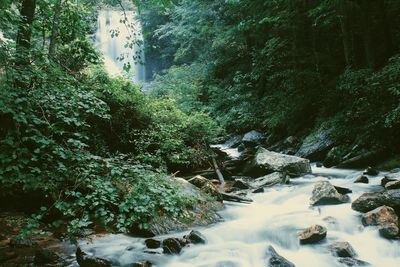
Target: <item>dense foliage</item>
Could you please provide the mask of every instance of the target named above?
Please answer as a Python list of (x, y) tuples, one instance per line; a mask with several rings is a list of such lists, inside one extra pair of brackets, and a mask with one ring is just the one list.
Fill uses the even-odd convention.
[(0, 189), (1, 209), (15, 208), (30, 212), (38, 212), (28, 233), (38, 228), (38, 221), (45, 224), (47, 230), (67, 225), (70, 235), (86, 234), (83, 230), (95, 223), (113, 231), (127, 232), (133, 227), (146, 228), (152, 219), (165, 216), (179, 218), (184, 210), (201, 200), (186, 194), (171, 179), (166, 173), (205, 165), (208, 159), (207, 143), (218, 133), (215, 123), (203, 112), (183, 113), (172, 100), (152, 98), (143, 94), (138, 86), (123, 78), (110, 78), (103, 68), (101, 56), (95, 49), (89, 36), (93, 31), (96, 8), (91, 1), (25, 0), (18, 3), (2, 0), (0, 10), (0, 54)]
[[(156, 94), (177, 100), (184, 110), (203, 110), (211, 113), (217, 121), (231, 132), (241, 132), (256, 128), (272, 134), (272, 140), (278, 140), (291, 135), (302, 137), (306, 134), (321, 127), (332, 127), (339, 143), (355, 144), (369, 149), (373, 146), (388, 148), (394, 151), (400, 144), (397, 137), (400, 130), (398, 116), (399, 108), (400, 28), (400, 5), (398, 1), (389, 0), (367, 1), (336, 0), (312, 1), (290, 0), (267, 1), (259, 0), (180, 0), (168, 9), (146, 9), (142, 14), (147, 36), (148, 52), (161, 60), (173, 58), (169, 66), (154, 68)], [(158, 47), (157, 52), (153, 52), (152, 47)]]

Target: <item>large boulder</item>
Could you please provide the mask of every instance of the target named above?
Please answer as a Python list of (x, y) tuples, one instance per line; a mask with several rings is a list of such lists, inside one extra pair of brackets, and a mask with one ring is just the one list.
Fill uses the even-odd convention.
[(400, 189), (396, 189), (392, 190), (389, 190), (382, 192), (365, 193), (362, 195), (352, 203), (352, 209), (361, 212), (367, 212), (375, 209), (381, 206), (385, 205), (391, 207), (397, 211), (400, 209)]
[(322, 240), (326, 237), (327, 233), (327, 229), (325, 227), (318, 225), (314, 225), (306, 229), (299, 234), (299, 238), (300, 244), (313, 244), (318, 242)]
[(350, 244), (351, 243), (345, 242), (336, 242), (328, 246), (329, 249), (334, 256), (339, 257), (348, 257), (353, 258), (357, 256), (356, 252)]
[(254, 130), (253, 130), (249, 132), (248, 132), (243, 136), (242, 141), (245, 146), (255, 146), (261, 144), (261, 143), (265, 138), (263, 134)]
[(222, 196), (219, 191), (218, 189), (211, 181), (204, 177), (199, 175), (196, 176), (188, 180), (188, 182), (194, 185), (200, 189), (203, 192), (215, 198), (216, 200), (221, 201), (222, 201)]
[(77, 261), (80, 267), (110, 267), (112, 266), (112, 262), (106, 259), (101, 258), (90, 255), (79, 247), (78, 247), (76, 251), (76, 255)]
[(317, 132), (313, 133), (306, 137), (296, 155), (300, 157), (305, 157), (314, 160), (319, 160), (323, 159), (327, 152), (331, 149), (334, 144), (334, 142), (331, 137), (332, 129), (326, 129), (321, 128)]
[(266, 254), (268, 259), (268, 267), (295, 267), (295, 265), (294, 264), (278, 254), (276, 251), (272, 246), (268, 246)]
[(398, 217), (395, 212), (393, 208), (386, 206), (382, 206), (371, 211), (367, 213), (362, 216), (362, 222), (364, 226), (378, 226), (380, 234), (385, 237), (390, 239), (398, 236), (399, 232)]
[(322, 205), (339, 204), (348, 202), (351, 199), (346, 195), (340, 194), (337, 190), (330, 182), (326, 181), (319, 181), (314, 187), (310, 201), (311, 206), (312, 205)]
[(292, 176), (300, 176), (306, 174), (311, 173), (311, 168), (309, 160), (306, 159), (270, 151), (264, 148), (260, 147), (257, 151), (255, 155), (253, 160), (246, 165), (244, 172), (252, 176), (258, 176), (268, 174), (274, 172), (283, 172), (288, 174)]
[(268, 175), (260, 177), (254, 180), (251, 184), (252, 187), (257, 188), (272, 186), (278, 184), (285, 184), (289, 182), (289, 176), (284, 173), (279, 172), (275, 172)]

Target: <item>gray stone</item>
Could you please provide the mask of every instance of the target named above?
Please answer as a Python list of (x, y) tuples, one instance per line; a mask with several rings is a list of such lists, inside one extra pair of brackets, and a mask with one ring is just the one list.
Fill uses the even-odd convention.
[(312, 205), (324, 205), (339, 204), (348, 202), (351, 199), (346, 195), (340, 194), (336, 189), (330, 182), (326, 181), (319, 181), (314, 187), (310, 201), (311, 206)]
[(363, 183), (368, 184), (369, 182), (369, 180), (367, 176), (363, 175), (362, 175), (358, 177), (357, 177), (354, 182), (355, 183)]
[(264, 176), (258, 178), (254, 180), (251, 184), (252, 187), (254, 188), (258, 188), (276, 185), (277, 184), (285, 184), (289, 182), (289, 178), (285, 173), (275, 172), (274, 173)]
[(166, 254), (178, 254), (180, 253), (182, 249), (182, 245), (181, 244), (177, 238), (168, 238), (164, 240), (163, 240), (162, 244), (163, 252)]
[(184, 237), (186, 239), (190, 241), (191, 243), (196, 244), (205, 244), (207, 241), (206, 237), (198, 231), (194, 230), (192, 230), (188, 235)]
[(333, 129), (324, 129), (320, 128), (317, 132), (313, 133), (306, 137), (296, 155), (300, 157), (304, 157), (317, 160), (322, 158), (327, 152), (334, 144), (334, 142), (330, 136)]
[(90, 255), (79, 247), (78, 246), (76, 253), (76, 255), (77, 261), (80, 267), (110, 267), (112, 266), (112, 262), (106, 259), (101, 258)]
[(258, 175), (257, 176), (263, 175), (274, 172), (284, 172), (292, 176), (299, 176), (311, 173), (311, 168), (309, 160), (306, 159), (270, 151), (264, 148), (260, 147), (257, 151), (253, 160), (247, 164), (244, 171), (252, 176)]
[(345, 258), (339, 258), (338, 261), (343, 264), (347, 266), (369, 266), (370, 264), (364, 261), (353, 258), (347, 257)]
[(389, 190), (390, 189), (400, 189), (400, 180), (396, 180), (394, 181), (390, 181), (386, 183), (385, 188)]
[(254, 130), (251, 131), (247, 133), (243, 136), (242, 141), (243, 142), (245, 146), (255, 146), (260, 144), (264, 138), (265, 138), (263, 134)]
[(357, 256), (356, 252), (350, 244), (351, 243), (345, 242), (336, 242), (328, 246), (329, 249), (334, 256), (339, 257), (348, 257), (353, 258)]
[(352, 209), (361, 212), (367, 212), (375, 209), (381, 206), (385, 205), (391, 207), (397, 211), (400, 207), (400, 189), (395, 189), (393, 190), (389, 190), (382, 192), (365, 193), (362, 195), (352, 203)]
[(271, 246), (268, 246), (267, 250), (268, 264), (267, 266), (270, 267), (295, 267), (295, 265), (294, 264), (278, 254), (275, 249)]

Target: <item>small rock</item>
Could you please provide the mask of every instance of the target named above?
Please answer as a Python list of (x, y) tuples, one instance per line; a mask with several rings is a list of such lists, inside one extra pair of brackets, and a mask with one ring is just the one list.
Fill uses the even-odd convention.
[(380, 172), (375, 169), (371, 167), (369, 167), (362, 173), (365, 175), (375, 176), (379, 174), (379, 173)]
[(397, 180), (393, 181), (388, 181), (385, 186), (385, 188), (389, 190), (390, 189), (400, 189), (400, 180)]
[(399, 228), (397, 223), (388, 223), (390, 224), (385, 224), (379, 227), (379, 232), (381, 236), (388, 239), (392, 239), (396, 238), (399, 234)]
[(254, 193), (264, 193), (264, 188), (261, 187), (261, 188), (256, 189), (253, 191), (251, 192)]
[(354, 182), (355, 183), (361, 183), (368, 184), (369, 182), (369, 180), (367, 176), (363, 175), (358, 177), (357, 177)]
[(348, 202), (350, 199), (347, 195), (343, 195), (339, 193), (331, 183), (327, 181), (319, 181), (314, 187), (310, 201), (311, 205), (322, 205), (339, 204)]
[(334, 186), (335, 188), (338, 192), (339, 193), (344, 195), (345, 194), (352, 193), (352, 190), (351, 189), (338, 186)]
[(295, 267), (295, 265), (294, 264), (278, 254), (272, 246), (268, 246), (267, 251), (267, 253), (266, 253), (269, 258), (268, 261), (268, 266), (271, 267)]
[(381, 186), (383, 187), (387, 186), (385, 185), (390, 182), (397, 181), (396, 179), (389, 178), (386, 176), (382, 178), (381, 181)]
[(316, 243), (320, 241), (325, 238), (327, 234), (327, 230), (325, 227), (318, 225), (313, 225), (300, 233), (299, 236), (300, 244), (311, 244)]
[(147, 248), (153, 249), (158, 248), (161, 246), (161, 241), (151, 238), (145, 240), (145, 245), (146, 243)]
[(256, 188), (272, 186), (278, 184), (285, 184), (289, 182), (290, 180), (290, 178), (284, 173), (279, 172), (275, 172), (258, 178), (256, 179), (251, 183), (252, 187)]
[(178, 254), (180, 253), (182, 249), (182, 245), (181, 244), (177, 238), (168, 238), (164, 240), (163, 241), (162, 243), (163, 253), (168, 254)]
[(348, 257), (353, 258), (357, 256), (356, 252), (355, 251), (350, 244), (351, 243), (345, 242), (336, 242), (328, 246), (329, 250), (331, 251), (334, 256), (339, 257)]
[(232, 186), (232, 187), (240, 189), (249, 189), (250, 187), (249, 185), (242, 180), (238, 179), (237, 179)]
[(347, 257), (345, 258), (339, 258), (338, 261), (343, 264), (347, 266), (366, 266), (370, 265), (370, 264), (364, 261), (353, 258)]
[(82, 250), (80, 247), (78, 247), (76, 253), (76, 255), (77, 261), (80, 267), (110, 267), (112, 266), (112, 262), (108, 260), (97, 257), (90, 255)]
[(43, 248), (35, 252), (35, 254), (34, 263), (38, 265), (48, 264), (55, 263), (59, 261), (60, 261), (60, 256), (55, 252), (51, 250), (46, 248)]
[(199, 231), (193, 230), (188, 234), (188, 235), (184, 237), (184, 238), (189, 240), (191, 243), (196, 244), (204, 244), (208, 241), (207, 240), (204, 235), (202, 235)]
[(134, 263), (130, 266), (133, 267), (151, 267), (152, 265), (152, 263), (148, 261), (144, 262), (140, 262)]

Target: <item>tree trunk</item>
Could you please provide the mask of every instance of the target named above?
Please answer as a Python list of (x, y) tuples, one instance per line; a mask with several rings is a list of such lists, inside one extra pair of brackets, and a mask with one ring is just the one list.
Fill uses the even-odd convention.
[(59, 22), (61, 10), (61, 0), (58, 0), (56, 3), (54, 11), (54, 14), (53, 18), (51, 35), (50, 39), (49, 50), (49, 58), (53, 58), (55, 54), (55, 50), (56, 46), (58, 31)]
[(31, 44), (32, 24), (33, 22), (36, 6), (36, 0), (22, 0), (20, 14), (22, 18), (21, 23), (19, 26), (16, 43), (16, 49), (19, 65), (25, 64), (29, 64), (30, 60), (29, 55)]

